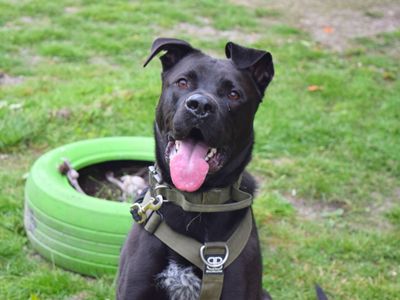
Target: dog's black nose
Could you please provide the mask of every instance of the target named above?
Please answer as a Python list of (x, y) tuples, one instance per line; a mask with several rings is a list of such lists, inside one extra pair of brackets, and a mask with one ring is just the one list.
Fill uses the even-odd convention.
[(201, 118), (205, 117), (214, 112), (215, 108), (215, 103), (214, 105), (213, 100), (206, 96), (201, 94), (194, 94), (189, 97), (185, 102), (185, 107), (186, 105), (187, 110), (194, 114), (196, 116)]

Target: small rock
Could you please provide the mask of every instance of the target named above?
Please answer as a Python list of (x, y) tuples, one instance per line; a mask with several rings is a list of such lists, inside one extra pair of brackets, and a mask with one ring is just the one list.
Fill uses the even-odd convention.
[(72, 111), (70, 109), (66, 108), (62, 108), (58, 110), (54, 112), (53, 111), (53, 116), (54, 116), (60, 119), (69, 119), (71, 117), (72, 113)]
[(22, 103), (12, 103), (14, 104), (10, 104), (9, 107), (10, 110), (17, 110), (22, 109), (22, 108), (24, 104)]
[(0, 160), (5, 160), (10, 156), (8, 154), (0, 154)]

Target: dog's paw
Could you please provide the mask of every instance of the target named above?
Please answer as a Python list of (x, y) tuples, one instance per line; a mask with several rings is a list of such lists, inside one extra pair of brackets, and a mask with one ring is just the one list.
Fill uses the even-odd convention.
[(157, 285), (165, 290), (169, 296), (170, 300), (197, 300), (199, 297), (200, 289), (201, 285), (201, 281), (196, 275), (193, 271), (193, 267), (184, 267), (180, 266), (173, 261), (170, 261), (168, 265), (164, 271), (156, 276)]

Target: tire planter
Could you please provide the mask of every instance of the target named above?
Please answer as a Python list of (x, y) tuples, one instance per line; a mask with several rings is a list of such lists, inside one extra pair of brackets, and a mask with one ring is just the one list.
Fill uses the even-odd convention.
[(131, 204), (105, 200), (78, 193), (69, 183), (66, 177), (59, 173), (58, 167), (64, 158), (68, 159), (74, 169), (78, 170), (87, 166), (103, 162), (121, 160), (154, 161), (154, 145), (153, 138), (139, 137), (111, 137), (82, 141), (66, 145), (55, 149), (43, 155), (35, 162), (30, 171), (25, 188), (25, 204), (24, 223), (28, 238), (32, 245), (41, 255), (60, 267), (76, 272), (92, 276), (97, 276), (108, 273), (113, 275), (117, 269), (120, 249), (132, 224), (132, 220), (129, 211)]

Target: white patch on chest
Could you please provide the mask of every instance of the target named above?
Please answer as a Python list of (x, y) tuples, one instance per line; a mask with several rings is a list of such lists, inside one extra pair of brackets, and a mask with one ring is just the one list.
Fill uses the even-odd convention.
[(171, 260), (166, 268), (161, 273), (156, 276), (156, 281), (158, 286), (166, 290), (168, 295), (171, 300), (197, 300), (199, 297), (201, 284), (201, 280), (196, 275), (193, 271), (193, 267), (186, 267), (180, 266), (175, 262)]

